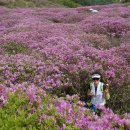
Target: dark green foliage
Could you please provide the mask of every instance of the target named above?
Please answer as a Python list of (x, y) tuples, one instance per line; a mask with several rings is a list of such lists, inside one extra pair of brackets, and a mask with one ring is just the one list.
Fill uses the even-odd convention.
[(19, 7), (35, 7), (35, 3), (30, 0), (15, 0), (14, 2), (10, 1), (6, 3), (2, 4), (4, 3), (0, 3), (0, 5), (2, 5), (6, 6), (10, 8)]
[(86, 98), (86, 94), (88, 86), (89, 86), (89, 82), (92, 80), (88, 78), (91, 76), (89, 76), (90, 74), (86, 71), (88, 70), (81, 70), (80, 72), (76, 73), (71, 73), (67, 72), (67, 77), (71, 80), (72, 84), (72, 86), (58, 88), (54, 88), (51, 90), (49, 91), (54, 94), (55, 94), (60, 97), (61, 96), (66, 96), (68, 94), (70, 95), (77, 94), (79, 95), (81, 100), (85, 100)]
[(116, 2), (119, 2), (119, 0), (72, 0), (82, 5), (90, 5), (103, 4), (108, 4)]
[(111, 47), (115, 47), (120, 45), (121, 43), (121, 38), (119, 37), (111, 37), (109, 36), (110, 41), (111, 45)]
[(65, 6), (69, 7), (73, 8), (71, 7), (76, 7), (80, 6), (80, 5), (72, 0), (50, 0), (48, 1), (52, 1), (52, 2), (60, 4)]
[(119, 0), (123, 3), (128, 2), (130, 2), (130, 0)]
[(130, 99), (129, 94), (130, 96), (130, 91), (128, 91), (128, 90), (130, 86), (122, 86), (123, 88), (122, 90), (121, 87), (114, 89), (115, 90), (110, 89), (111, 98), (110, 99), (107, 103), (107, 106), (111, 108), (112, 108), (112, 109), (115, 113), (122, 114), (127, 112), (128, 114), (130, 111)]
[(28, 52), (30, 50), (23, 44), (22, 44), (14, 42), (11, 42), (7, 43), (3, 45), (2, 46), (3, 50), (4, 48), (5, 53), (12, 54), (16, 54), (20, 53), (24, 54)]

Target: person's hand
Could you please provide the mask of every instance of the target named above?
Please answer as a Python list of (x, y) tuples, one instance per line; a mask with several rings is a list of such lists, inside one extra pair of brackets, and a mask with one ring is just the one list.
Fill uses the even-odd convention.
[(105, 93), (109, 93), (109, 90), (107, 89), (105, 89)]
[(103, 95), (104, 98), (107, 98), (108, 93), (109, 95), (109, 90), (107, 89), (105, 89)]
[(90, 96), (94, 96), (93, 92), (90, 92), (89, 94)]

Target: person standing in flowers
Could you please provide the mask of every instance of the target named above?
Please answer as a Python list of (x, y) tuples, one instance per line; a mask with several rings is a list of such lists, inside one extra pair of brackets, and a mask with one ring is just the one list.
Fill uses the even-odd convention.
[(101, 82), (101, 74), (99, 73), (93, 73), (92, 76), (92, 83), (90, 83), (87, 93), (87, 95), (89, 98), (89, 100), (87, 100), (86, 105), (86, 107), (91, 108), (95, 113), (96, 111), (96, 106), (98, 105), (105, 106), (106, 102), (106, 99), (107, 101), (110, 97), (108, 86), (108, 84), (103, 84), (105, 83)]

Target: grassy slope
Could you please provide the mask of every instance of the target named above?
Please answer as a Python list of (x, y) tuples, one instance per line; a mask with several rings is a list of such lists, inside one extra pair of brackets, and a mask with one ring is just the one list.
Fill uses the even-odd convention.
[(61, 6), (71, 7), (75, 7), (80, 6), (80, 5), (76, 3), (71, 0), (47, 0), (47, 2), (35, 2), (32, 0), (15, 0), (15, 2), (9, 2), (5, 4), (1, 3), (0, 4), (0, 5), (5, 6), (10, 8), (19, 7), (42, 7), (46, 6), (49, 7), (47, 6), (52, 7), (60, 7), (58, 6), (62, 7)]
[[(9, 2), (6, 4), (4, 4), (0, 2), (0, 6), (1, 5), (11, 8), (20, 7), (46, 7), (44, 6), (49, 7), (59, 7), (63, 6), (68, 7), (76, 7), (81, 6), (81, 5), (75, 2), (73, 1), (75, 0), (46, 0), (46, 2), (35, 2), (38, 1), (45, 1), (43, 0), (15, 0), (15, 2)], [(128, 5), (130, 4), (130, 2), (125, 3)]]

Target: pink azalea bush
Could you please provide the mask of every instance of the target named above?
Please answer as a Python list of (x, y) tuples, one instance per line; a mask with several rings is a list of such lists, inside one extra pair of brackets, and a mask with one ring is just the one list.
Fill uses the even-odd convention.
[(21, 84), (13, 85), (9, 88), (2, 86), (2, 90), (5, 96), (3, 99), (3, 108), (0, 109), (0, 119), (4, 122), (0, 124), (1, 128), (15, 128), (19, 129), (24, 128), (33, 128), (38, 129), (36, 128), (45, 129), (58, 129), (62, 130), (67, 129), (77, 129), (75, 130), (82, 129), (80, 130), (89, 129), (91, 130), (96, 129), (100, 129), (104, 130), (106, 129), (110, 130), (121, 129), (129, 129), (130, 127), (130, 115), (127, 113), (122, 116), (113, 113), (113, 111), (100, 106), (99, 107), (102, 111), (101, 116), (98, 116), (94, 114), (91, 110), (85, 108), (83, 102), (79, 101), (79, 99), (78, 95), (74, 95), (72, 96), (66, 95), (66, 97), (62, 97), (58, 98), (56, 96), (50, 95), (47, 93), (41, 88), (37, 87), (33, 84), (27, 85), (27, 83), (23, 83)]

